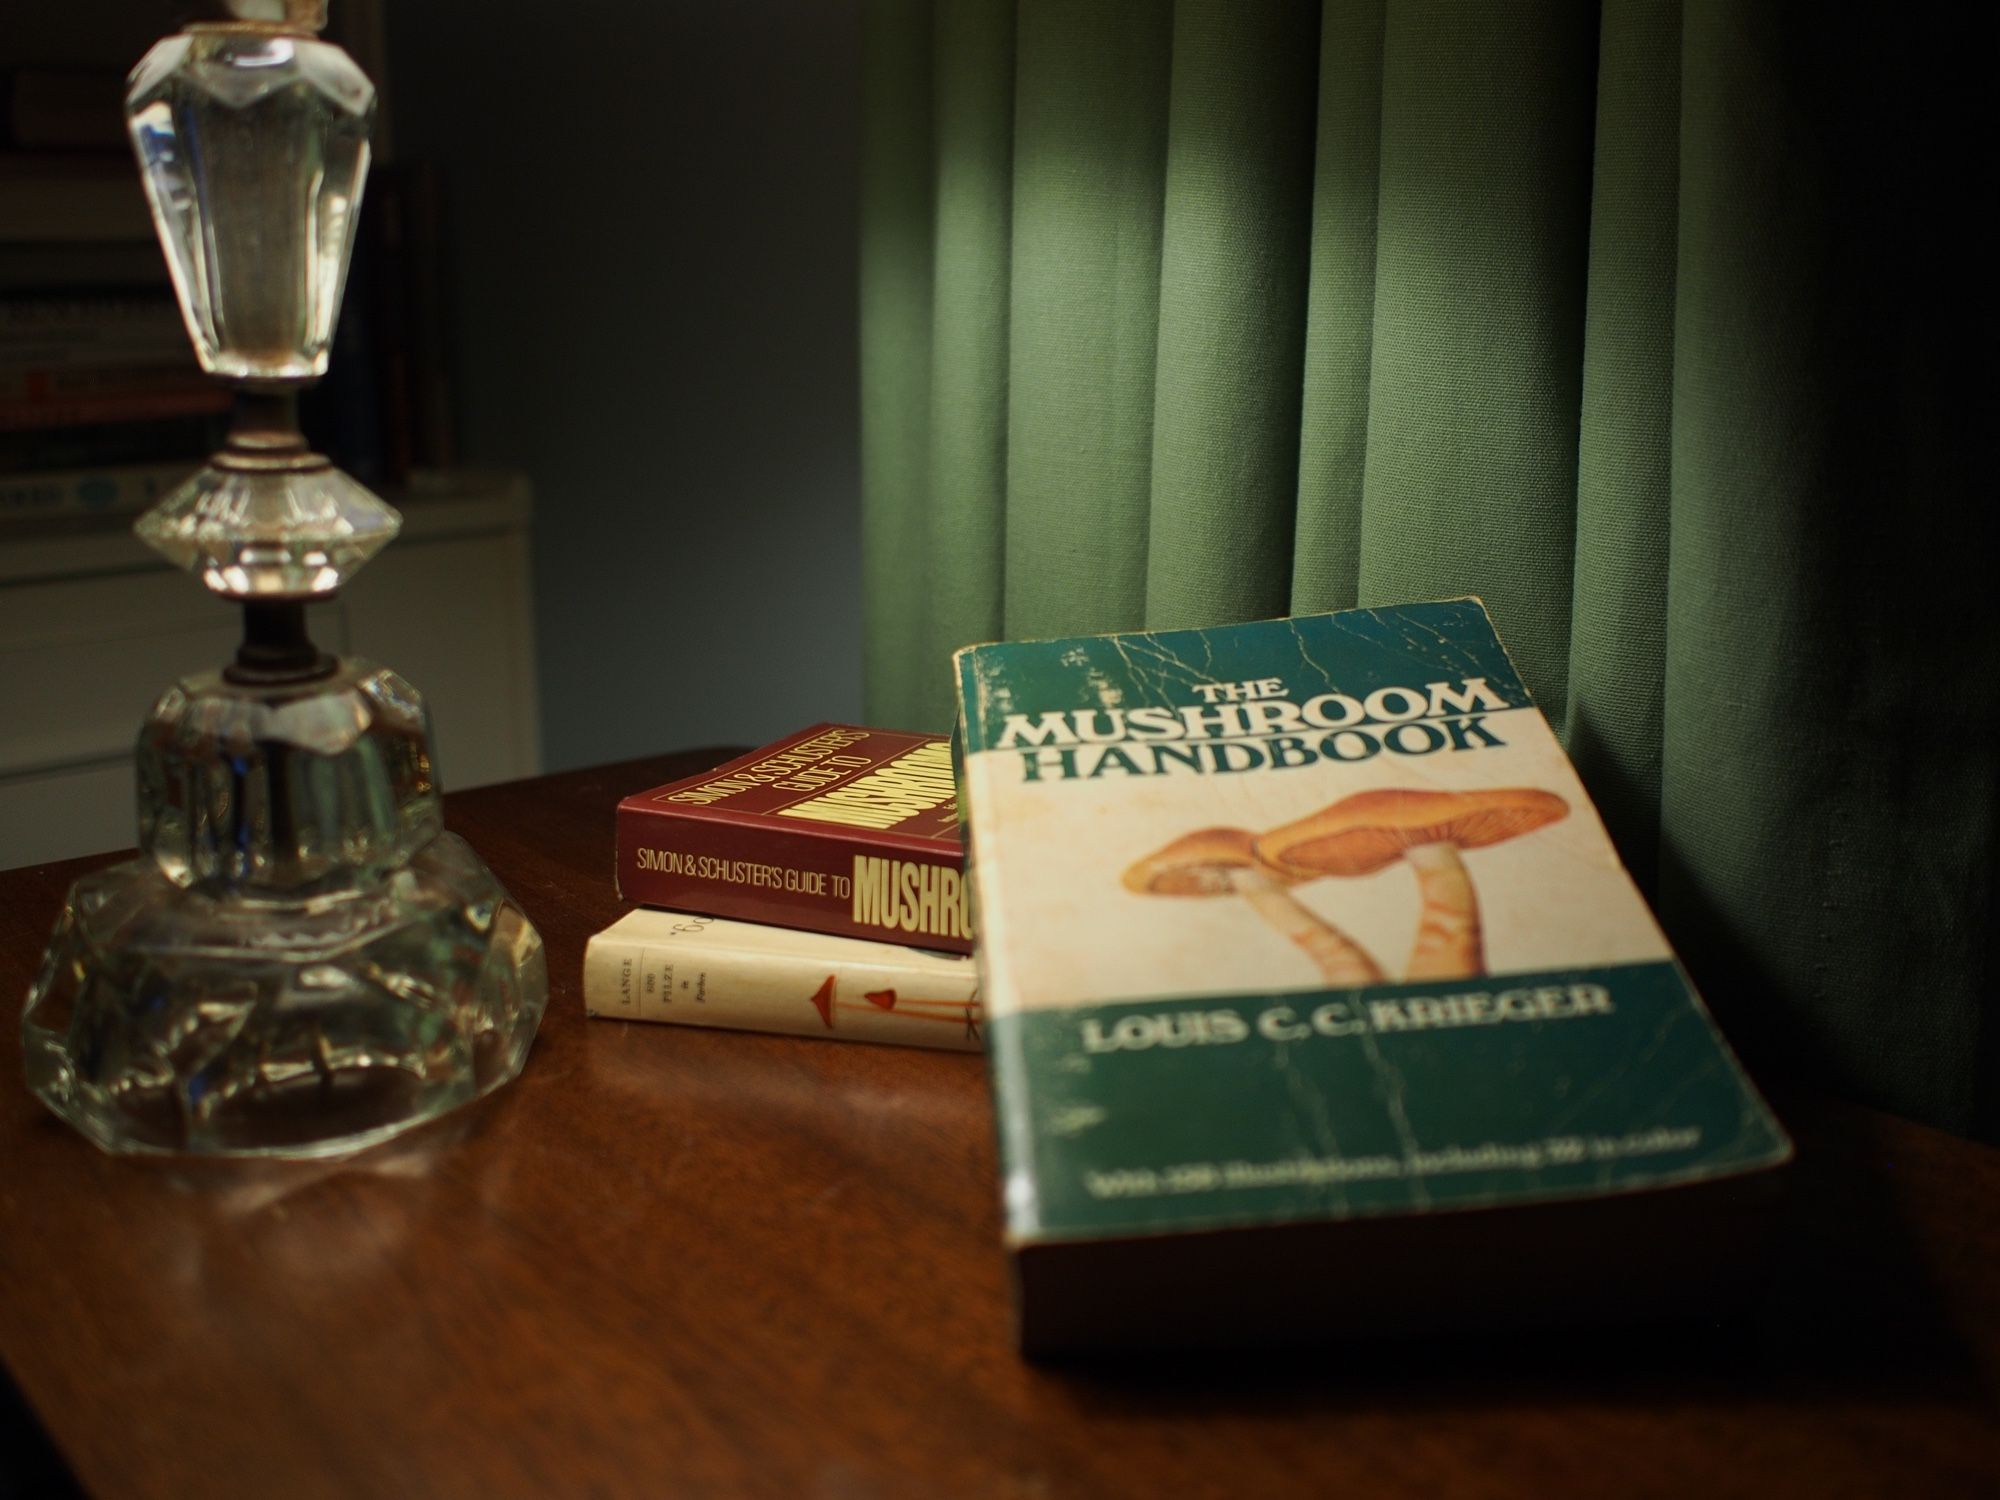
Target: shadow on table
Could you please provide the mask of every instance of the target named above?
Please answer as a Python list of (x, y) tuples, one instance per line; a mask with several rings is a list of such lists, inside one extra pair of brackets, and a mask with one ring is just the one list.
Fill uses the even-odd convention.
[[(1857, 1121), (1818, 1120), (1797, 1166), (1767, 1271), (1743, 1303), (1713, 1316), (1617, 1327), (1531, 1328), (1481, 1336), (1395, 1338), (1343, 1345), (1048, 1361), (1042, 1370), (1087, 1415), (1235, 1412), (1269, 1418), (1323, 1411), (1528, 1407), (1563, 1403), (1704, 1405), (1875, 1400), (1899, 1405), (1991, 1408), (1990, 1374), (1957, 1331), (1942, 1295), (1927, 1275), (1884, 1185), (1855, 1168), (1868, 1149)], [(1506, 1267), (1480, 1267), (1504, 1299)]]

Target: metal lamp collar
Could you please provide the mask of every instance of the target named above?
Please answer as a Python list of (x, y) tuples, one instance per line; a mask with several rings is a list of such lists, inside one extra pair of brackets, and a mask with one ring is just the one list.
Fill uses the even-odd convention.
[(218, 0), (208, 7), (215, 19), (192, 22), (186, 30), (235, 30), (294, 36), (315, 36), (325, 27), (327, 16), (327, 0)]

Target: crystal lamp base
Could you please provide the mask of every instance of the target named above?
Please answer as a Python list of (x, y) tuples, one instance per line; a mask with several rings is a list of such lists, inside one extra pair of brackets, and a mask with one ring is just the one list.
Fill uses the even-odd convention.
[(456, 835), (440, 834), (394, 873), (356, 890), (289, 903), (176, 885), (147, 857), (83, 877), (72, 887), (23, 1017), (28, 1086), (56, 1113), (109, 1152), (318, 1157), (359, 1149), (438, 1117), (514, 1078), (524, 1063), (547, 999), (546, 962), (537, 932), (475, 853)]
[(342, 49), (318, 39), (324, 0), (232, 0), (230, 21), (197, 22), (152, 48), (130, 78), (125, 112), (181, 310), (203, 368), (238, 387), (228, 438), (206, 468), (140, 518), (138, 536), (244, 610), (244, 640), (227, 666), (181, 679), (158, 700), (141, 729), (136, 755), (140, 859), (83, 878), (72, 887), (22, 1017), (27, 1085), (55, 1113), (107, 1151), (225, 1156), (324, 1156), (350, 1152), (437, 1118), (519, 1073), (547, 1001), (546, 960), (535, 929), (468, 845), (445, 833), (428, 717), (420, 693), (389, 669), (323, 654), (308, 636), (308, 605), (329, 598), (398, 531), (397, 512), (310, 449), (298, 424), (297, 395), (325, 372), (367, 169), (375, 89)]

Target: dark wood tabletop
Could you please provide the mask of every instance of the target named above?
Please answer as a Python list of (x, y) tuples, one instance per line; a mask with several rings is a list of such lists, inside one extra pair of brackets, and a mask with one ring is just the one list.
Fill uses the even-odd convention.
[[(516, 1496), (1003, 1497), (1659, 1494), (1663, 1495), (2000, 1495), (2000, 1152), (1797, 1089), (1774, 1093), (1801, 1151), (1775, 1278), (1750, 1314), (1673, 1328), (1034, 1367), (1012, 1351), (987, 1095), (978, 1057), (585, 1019), (578, 988), (583, 942), (620, 913), (611, 880), (611, 815), (617, 797), (719, 761), (719, 750), (655, 759), (453, 795), (447, 821), (480, 850), (541, 927), (551, 963), (550, 1009), (521, 1080), (459, 1116), (346, 1162), (250, 1166), (111, 1159), (62, 1127), (23, 1090), (17, 1042), (0, 1049), (0, 1357), (82, 1488), (105, 1497)], [(0, 992), (23, 994), (67, 883), (99, 859), (0, 874)], [(1464, 1265), (1505, 1297), (1507, 1265)]]

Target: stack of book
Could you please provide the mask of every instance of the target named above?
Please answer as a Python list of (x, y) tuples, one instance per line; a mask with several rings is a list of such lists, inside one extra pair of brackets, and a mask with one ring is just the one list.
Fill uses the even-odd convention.
[(585, 998), (594, 1015), (987, 1048), (1022, 1347), (1039, 1354), (1713, 1313), (1755, 1265), (1790, 1142), (1728, 1049), (1618, 858), (1584, 788), (1475, 599), (1221, 627), (988, 645), (959, 652), (960, 742), (821, 724), (708, 773), (626, 799), (618, 811), (618, 880), (625, 896), (648, 905), (591, 941)]
[(950, 745), (944, 737), (820, 723), (696, 777), (627, 797), (617, 811), (617, 878), (621, 895), (642, 906), (591, 940), (585, 958), (584, 995), (590, 1015), (969, 1050), (982, 1045), (982, 1015)]

